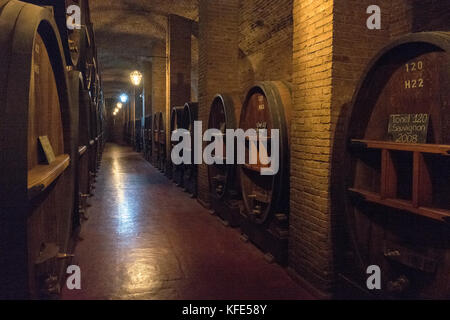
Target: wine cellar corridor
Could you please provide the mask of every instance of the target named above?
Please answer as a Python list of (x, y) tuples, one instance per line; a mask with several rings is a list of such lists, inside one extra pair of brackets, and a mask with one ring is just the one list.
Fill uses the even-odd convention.
[[(0, 300), (171, 300), (170, 312), (179, 312), (186, 301), (269, 301), (281, 303), (308, 300), (450, 300), (450, 0), (0, 0)], [(193, 309), (191, 303), (184, 316), (202, 309)], [(262, 305), (248, 304), (255, 313)]]
[(153, 299), (160, 300), (181, 299), (194, 300), (207, 298), (231, 300), (238, 299), (312, 299), (311, 295), (294, 282), (280, 266), (267, 263), (263, 254), (250, 244), (240, 240), (240, 233), (230, 228), (223, 228), (223, 223), (163, 176), (131, 148), (108, 143), (103, 156), (103, 164), (97, 180), (96, 196), (92, 199), (88, 223), (80, 235), (82, 239), (75, 252), (75, 262), (83, 272), (83, 291), (63, 291), (62, 299)]

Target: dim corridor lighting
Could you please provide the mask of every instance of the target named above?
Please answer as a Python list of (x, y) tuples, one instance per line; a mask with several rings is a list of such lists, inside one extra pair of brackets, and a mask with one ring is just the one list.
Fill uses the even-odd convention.
[(143, 75), (139, 71), (135, 71), (130, 74), (130, 78), (133, 85), (138, 86), (139, 86), (142, 80)]
[(128, 96), (126, 94), (122, 94), (120, 97), (120, 99), (122, 103), (126, 103), (128, 100)]
[(117, 102), (117, 109), (120, 109), (118, 110), (122, 109), (123, 105), (120, 101), (118, 104)]

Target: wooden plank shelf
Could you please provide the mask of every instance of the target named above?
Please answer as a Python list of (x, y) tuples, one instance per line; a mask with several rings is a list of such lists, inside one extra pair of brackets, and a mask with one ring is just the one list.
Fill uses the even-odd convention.
[(442, 222), (450, 223), (450, 211), (448, 210), (432, 208), (422, 207), (415, 207), (412, 201), (403, 200), (397, 199), (383, 199), (380, 194), (368, 191), (352, 188), (350, 188), (349, 191), (359, 196), (368, 202), (374, 203), (388, 207), (400, 210), (411, 212), (411, 213), (429, 218)]
[(351, 140), (353, 146), (362, 147), (372, 149), (388, 150), (397, 151), (416, 152), (432, 154), (438, 154), (446, 156), (450, 156), (450, 145), (426, 144), (415, 144), (399, 143), (387, 141), (363, 140), (355, 139)]
[(43, 191), (49, 186), (69, 167), (70, 161), (70, 156), (66, 154), (55, 157), (57, 158), (49, 165), (39, 165), (28, 171), (28, 197), (33, 198)]

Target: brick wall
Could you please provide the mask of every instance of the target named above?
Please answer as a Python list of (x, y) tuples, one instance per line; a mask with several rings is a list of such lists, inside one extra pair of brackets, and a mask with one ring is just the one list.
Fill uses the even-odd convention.
[(193, 35), (192, 34), (191, 41), (192, 50), (191, 53), (191, 101), (194, 102), (198, 102), (198, 92), (199, 70), (199, 48), (198, 37)]
[(245, 90), (249, 88), (255, 81), (276, 80), (282, 80), (291, 81), (292, 77), (292, 37), (293, 27), (292, 12), (293, 0), (247, 0), (245, 1), (240, 1), (240, 10), (239, 26), (240, 36), (239, 40), (240, 54), (239, 65), (240, 77), (240, 85), (241, 95), (245, 96)]
[(152, 70), (152, 62), (145, 62), (143, 68), (144, 66), (144, 74), (143, 72), (144, 77), (145, 97), (145, 116), (149, 116), (152, 115), (152, 110), (153, 94), (152, 85), (153, 83), (152, 78), (153, 74)]
[(166, 50), (166, 54), (169, 60), (167, 67), (167, 81), (168, 99), (167, 103), (169, 107), (168, 111), (174, 106), (183, 105), (190, 100), (191, 92), (191, 40), (191, 29), (192, 21), (176, 15), (169, 15), (168, 29), (166, 41), (167, 45)]
[[(170, 115), (171, 109), (175, 106), (179, 106), (183, 105), (187, 102), (191, 101), (191, 75), (192, 49), (191, 45), (192, 39), (192, 20), (187, 19), (176, 15), (169, 15), (166, 42), (166, 54), (168, 58), (166, 77), (167, 94), (166, 107), (164, 113), (165, 125), (166, 129), (170, 127)], [(171, 134), (166, 134), (167, 143), (166, 144), (168, 155), (170, 152), (170, 144)]]
[(151, 86), (152, 94), (152, 103), (153, 115), (157, 112), (165, 111), (166, 101), (166, 52), (165, 43), (156, 43), (153, 48), (152, 53), (152, 88)]
[(392, 9), (390, 12), (390, 18), (389, 22), (390, 26), (390, 33), (392, 39), (408, 32), (436, 31), (441, 30), (450, 30), (450, 17), (449, 2), (445, 0), (396, 0), (392, 2)]
[[(214, 96), (220, 92), (234, 93), (238, 91), (239, 84), (238, 81), (238, 50), (239, 0), (199, 0), (199, 17), (199, 120), (203, 121), (205, 130), (208, 122), (209, 116), (210, 105)], [(209, 186), (206, 166), (199, 166), (198, 187), (199, 185), (199, 201), (206, 205), (209, 201)]]

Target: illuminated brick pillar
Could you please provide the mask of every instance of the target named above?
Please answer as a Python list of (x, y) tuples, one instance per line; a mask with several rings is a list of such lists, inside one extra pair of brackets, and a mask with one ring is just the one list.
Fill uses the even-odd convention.
[(370, 60), (389, 40), (389, 16), (391, 12), (391, 1), (384, 0), (378, 1), (382, 14), (382, 30), (369, 30), (366, 26), (367, 16), (366, 11), (372, 1), (364, 0), (332, 1), (328, 0), (294, 0), (293, 75), (293, 118), (291, 130), (291, 198), (289, 256), (289, 270), (320, 297), (329, 296), (337, 280), (340, 258), (346, 252), (341, 242), (345, 225), (344, 192), (340, 175), (345, 165), (342, 161), (344, 141), (344, 126), (353, 94), (364, 69)]
[(333, 1), (322, 0), (306, 1), (295, 0), (293, 12), (294, 21), (293, 52), (293, 115), (291, 131), (291, 199), (289, 253), (289, 267), (305, 282), (323, 290), (328, 290), (332, 271), (330, 224), (330, 207), (329, 180), (331, 148), (331, 107), (332, 75), (333, 13)]
[(165, 111), (166, 105), (166, 47), (165, 43), (156, 42), (152, 49), (152, 70), (151, 81), (152, 117), (157, 112), (161, 112)]
[[(208, 123), (210, 106), (214, 96), (218, 93), (237, 93), (239, 85), (239, 67), (238, 63), (239, 49), (238, 45), (239, 31), (239, 0), (201, 0), (199, 3), (199, 88), (198, 92), (199, 96), (199, 118), (203, 123), (205, 130)], [(199, 166), (198, 183), (198, 194), (199, 200), (203, 205), (208, 206), (209, 202), (209, 185), (206, 165)]]
[(191, 45), (192, 21), (176, 15), (169, 15), (168, 20), (167, 36), (166, 41), (167, 69), (166, 77), (167, 89), (165, 117), (167, 133), (167, 147), (169, 153), (170, 139), (170, 110), (175, 106), (179, 106), (183, 105), (191, 100)]
[(153, 69), (152, 62), (145, 62), (144, 65), (144, 85), (145, 107), (144, 118), (148, 116), (152, 115), (152, 85), (153, 81), (152, 76), (153, 75), (152, 70)]

